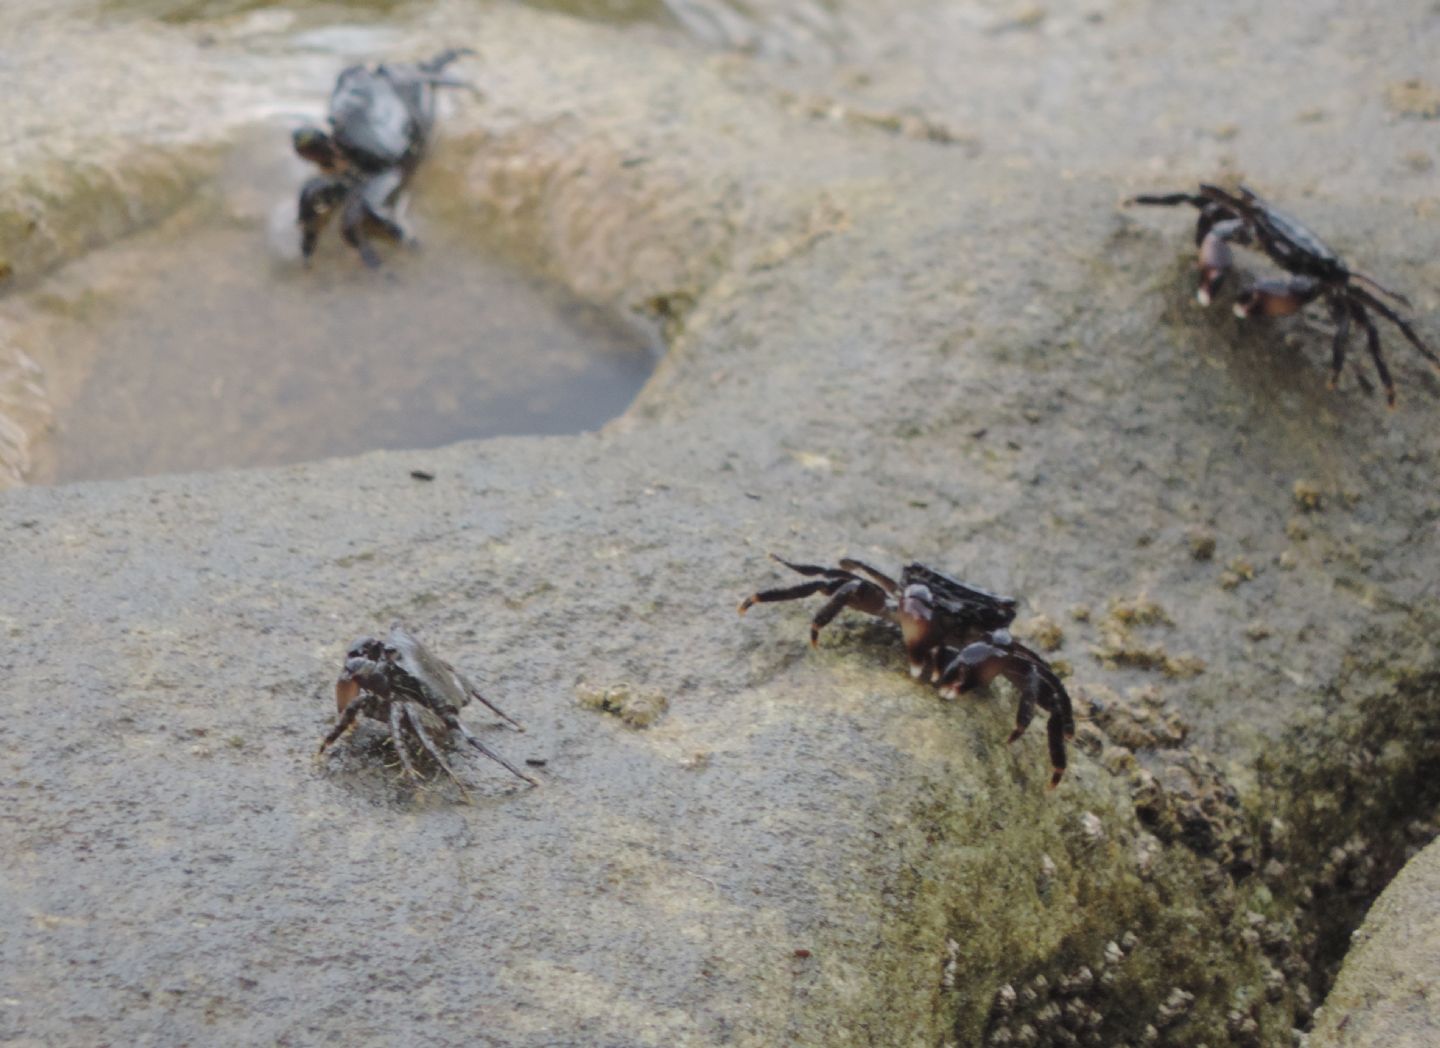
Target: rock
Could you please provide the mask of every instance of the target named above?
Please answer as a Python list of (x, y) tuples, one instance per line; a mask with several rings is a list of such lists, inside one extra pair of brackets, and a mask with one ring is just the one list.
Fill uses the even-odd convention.
[[(1434, 803), (1437, 656), (1433, 387), (1402, 338), (1383, 332), (1403, 399), (1393, 415), (1351, 388), (1326, 391), (1328, 341), (1299, 324), (1242, 325), (1193, 305), (1192, 214), (1119, 210), (1126, 194), (1225, 177), (1242, 143), (1248, 179), (1416, 301), (1417, 328), (1433, 339), (1440, 229), (1415, 217), (1434, 202), (1397, 161), (1414, 143), (1332, 90), (1333, 69), (1380, 45), (1320, 35), (1294, 2), (1221, 6), (1195, 34), (1189, 9), (1063, 14), (996, 36), (962, 16), (834, 8), (834, 25), (787, 46), (784, 18), (721, 33), (745, 53), (706, 52), (673, 28), (604, 26), (515, 6), (447, 5), (386, 27), (378, 42), (402, 56), (483, 40), (485, 100), (446, 125), (467, 193), (503, 242), (592, 303), (646, 312), (668, 332), (668, 355), (625, 417), (582, 437), (498, 440), (273, 469), (10, 491), (0, 498), (9, 770), (0, 780), (7, 974), (0, 1038), (22, 1042), (664, 1044), (1051, 1044), (1290, 1042), (1356, 919), (1406, 854), (1405, 825)], [(896, 566), (912, 556), (1023, 600), (1027, 616), (1110, 608), (1147, 593), (1168, 618), (1072, 615), (1073, 691), (1163, 689), (1114, 739), (1081, 748), (1054, 792), (1040, 725), (1007, 748), (1015, 710), (1007, 689), (950, 704), (907, 676), (898, 639), (884, 624), (845, 615), (809, 648), (810, 605), (770, 605), (738, 620), (734, 603), (772, 576), (768, 550), (828, 562), (847, 553)], [(140, 164), (182, 173), (154, 211), (206, 172), (235, 124), (328, 90), (337, 58), (280, 29), (250, 45), (188, 25), (144, 35), (146, 77), (124, 78), (115, 134), (93, 155), (83, 134), (6, 155), (32, 180), (61, 170), (42, 217), (59, 232), (16, 254), (6, 305), (25, 305), (37, 274), (149, 220), (153, 209), (88, 215), (70, 178), (92, 154), (106, 188)], [(469, 764), (471, 797), (408, 785), (363, 745), (315, 763), (338, 656), (357, 630), (402, 616), (530, 728), (505, 753), (544, 763), (538, 790)], [(668, 699), (666, 715), (641, 732), (575, 702), (580, 682), (621, 682)], [(46, 90), (27, 96), (35, 122), (62, 127), (96, 79), (50, 46)], [(1197, 527), (1254, 572), (1225, 591), (1214, 560), (1175, 555)], [(1334, 500), (1287, 536), (1296, 476), (1360, 498)], [(1373, 30), (1398, 68), (1429, 57), (1382, 12)], [(1334, 119), (1297, 130), (1292, 99), (1319, 97)], [(1199, 133), (1220, 111), (1240, 129), (1230, 142)], [(795, 98), (834, 98), (838, 119), (795, 109)], [(1245, 630), (1263, 619), (1271, 634), (1252, 657)], [(191, 72), (211, 106), (186, 101)]]
[(1434, 1006), (1440, 978), (1440, 843), (1432, 844), (1410, 861), (1382, 893), (1356, 932), (1337, 980), (1318, 1015), (1308, 1043), (1311, 1048), (1342, 1048), (1384, 1044), (1398, 1048), (1420, 1048), (1440, 1043), (1440, 1010)]

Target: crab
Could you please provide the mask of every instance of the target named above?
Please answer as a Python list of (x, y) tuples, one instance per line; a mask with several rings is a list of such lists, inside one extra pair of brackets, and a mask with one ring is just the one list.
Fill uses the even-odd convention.
[(837, 568), (792, 563), (772, 554), (772, 559), (802, 575), (817, 578), (813, 582), (759, 592), (743, 600), (738, 609), (742, 615), (755, 603), (795, 600), (821, 592), (830, 598), (811, 621), (811, 644), (818, 645), (820, 630), (847, 607), (899, 624), (913, 675), (934, 677), (939, 673), (938, 656), (945, 644), (959, 645), (989, 630), (1005, 628), (1014, 619), (1016, 607), (1014, 599), (989, 593), (916, 562), (903, 567), (900, 582), (866, 564), (851, 558), (842, 559)]
[(1016, 726), (1008, 741), (1013, 742), (1023, 734), (1038, 707), (1050, 713), (1048, 729), (1053, 789), (1061, 780), (1067, 765), (1064, 741), (1073, 737), (1075, 729), (1071, 701), (1060, 681), (1043, 657), (1013, 639), (1008, 629), (1016, 614), (1016, 600), (980, 589), (917, 562), (904, 567), (899, 581), (860, 561), (846, 557), (834, 568), (790, 562), (772, 554), (772, 559), (815, 581), (758, 592), (742, 600), (738, 610), (743, 615), (753, 604), (801, 599), (819, 593), (830, 598), (811, 619), (811, 644), (818, 645), (820, 631), (846, 607), (899, 624), (912, 676), (939, 684), (942, 697), (953, 698), (986, 685), (998, 675), (1010, 681), (1020, 695)]
[(367, 238), (367, 229), (376, 229), (398, 243), (406, 239), (405, 231), (393, 215), (393, 204), (422, 160), (435, 118), (434, 86), (474, 87), (466, 82), (446, 77), (442, 70), (457, 58), (474, 52), (464, 48), (446, 50), (428, 61), (414, 64), (353, 65), (340, 73), (329, 102), (329, 133), (311, 125), (294, 131), (291, 141), (297, 154), (320, 167), (322, 173), (308, 180), (300, 191), (298, 207), (302, 255), (308, 265), (321, 231), (339, 210), (342, 235), (370, 269), (378, 267), (382, 260)]
[(539, 783), (474, 736), (459, 719), (459, 710), (474, 698), (519, 732), (525, 728), (484, 697), (470, 680), (424, 646), (407, 628), (396, 622), (384, 640), (369, 635), (351, 644), (335, 690), (339, 720), (322, 741), (318, 752), (322, 755), (361, 714), (388, 725), (395, 750), (407, 774), (419, 779), (411, 757), (407, 735), (411, 735), (449, 777), (464, 788), (433, 739), (431, 732), (458, 733), (476, 750), (534, 786)]
[[(1372, 311), (1395, 325), (1420, 354), (1440, 370), (1440, 360), (1402, 316), (1379, 296), (1384, 296), (1409, 309), (1410, 301), (1371, 278), (1352, 269), (1310, 229), (1260, 198), (1253, 190), (1241, 185), (1237, 194), (1213, 185), (1201, 184), (1198, 191), (1138, 195), (1127, 200), (1126, 205), (1192, 206), (1200, 210), (1196, 229), (1200, 274), (1197, 300), (1208, 307), (1233, 264), (1230, 243), (1256, 246), (1290, 275), (1283, 279), (1260, 279), (1241, 289), (1233, 308), (1241, 319), (1256, 315), (1274, 317), (1291, 315), (1318, 298), (1324, 298), (1336, 326), (1332, 347), (1330, 388), (1334, 389), (1341, 375), (1352, 321), (1364, 331), (1370, 356), (1386, 392), (1388, 405), (1395, 407), (1395, 386), (1382, 353), (1378, 329), (1370, 315)], [(1361, 386), (1371, 389), (1362, 375)]]

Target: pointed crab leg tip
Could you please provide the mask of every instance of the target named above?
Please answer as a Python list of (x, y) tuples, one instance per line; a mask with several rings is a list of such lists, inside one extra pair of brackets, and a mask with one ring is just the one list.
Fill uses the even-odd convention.
[(818, 650), (818, 641), (819, 637), (818, 632), (812, 632), (810, 640), (811, 647)]
[(745, 615), (750, 606), (754, 603), (752, 598), (743, 599), (738, 606), (737, 613), (742, 616)]

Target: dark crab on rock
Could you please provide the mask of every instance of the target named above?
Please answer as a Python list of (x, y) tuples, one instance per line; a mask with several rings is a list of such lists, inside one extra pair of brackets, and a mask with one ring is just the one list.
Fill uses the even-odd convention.
[(1022, 736), (1038, 708), (1047, 711), (1052, 788), (1060, 782), (1067, 765), (1065, 740), (1073, 737), (1075, 728), (1071, 701), (1060, 680), (1041, 656), (1014, 639), (1007, 628), (1016, 616), (1016, 600), (982, 590), (917, 562), (904, 567), (899, 581), (856, 559), (842, 559), (836, 568), (793, 563), (772, 555), (777, 562), (815, 581), (755, 593), (741, 602), (738, 610), (743, 615), (753, 604), (801, 599), (819, 593), (829, 598), (811, 620), (811, 644), (818, 645), (819, 631), (847, 607), (898, 624), (913, 674), (939, 685), (942, 697), (952, 698), (988, 685), (997, 675), (1009, 681), (1017, 690), (1020, 705), (1010, 743)]
[[(1238, 316), (1286, 316), (1323, 297), (1336, 325), (1332, 348), (1331, 389), (1337, 384), (1342, 370), (1352, 321), (1365, 333), (1368, 351), (1393, 408), (1396, 389), (1381, 351), (1379, 335), (1371, 311), (1395, 325), (1420, 354), (1440, 369), (1440, 359), (1420, 338), (1411, 325), (1379, 296), (1384, 296), (1408, 308), (1408, 300), (1369, 277), (1350, 269), (1333, 249), (1299, 221), (1264, 201), (1252, 190), (1241, 185), (1237, 194), (1213, 185), (1201, 184), (1198, 191), (1138, 195), (1127, 200), (1126, 205), (1192, 206), (1199, 210), (1196, 230), (1200, 275), (1197, 297), (1201, 305), (1209, 306), (1233, 266), (1231, 243), (1257, 247), (1291, 276), (1284, 279), (1260, 279), (1240, 289), (1233, 309)], [(1370, 384), (1360, 375), (1361, 385), (1370, 391)]]
[(293, 132), (293, 147), (301, 157), (317, 165), (323, 173), (306, 182), (299, 195), (298, 221), (302, 231), (301, 250), (307, 264), (323, 229), (338, 210), (343, 236), (371, 269), (380, 265), (380, 258), (366, 235), (373, 229), (398, 242), (405, 241), (405, 232), (393, 214), (393, 205), (423, 158), (435, 120), (434, 86), (472, 87), (468, 83), (444, 76), (443, 69), (460, 56), (474, 53), (468, 49), (449, 49), (419, 64), (383, 64), (370, 68), (355, 64), (340, 73), (329, 103), (329, 132), (310, 126)]
[(474, 698), (517, 731), (525, 729), (483, 696), (469, 679), (427, 649), (411, 632), (397, 622), (384, 640), (371, 636), (362, 637), (348, 648), (343, 670), (335, 686), (339, 721), (320, 743), (320, 754), (362, 715), (388, 725), (393, 746), (407, 774), (419, 778), (410, 753), (411, 737), (453, 781), (460, 783), (432, 736), (447, 737), (451, 732), (459, 735), (473, 748), (532, 785), (539, 783), (474, 736), (459, 718), (459, 710)]

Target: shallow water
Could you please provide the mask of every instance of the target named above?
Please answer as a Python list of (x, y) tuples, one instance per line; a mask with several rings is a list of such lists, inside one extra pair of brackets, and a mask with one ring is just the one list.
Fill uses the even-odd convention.
[(406, 223), (421, 241), (418, 249), (379, 243), (386, 265), (369, 272), (333, 228), (326, 231), (311, 268), (299, 264), (293, 195), (307, 171), (289, 156), (285, 128), (258, 128), (234, 150), (218, 183), (164, 225), (118, 245), (90, 264), (101, 270), (41, 298), (53, 315), (51, 330), (76, 358), (94, 361), (57, 409), (54, 438), (41, 451), (32, 481), (56, 482), (295, 462), (380, 448), (422, 448), (491, 435), (569, 433), (593, 429), (624, 410), (652, 369), (656, 355), (650, 335), (514, 268), (487, 247), (482, 219), (459, 194), (458, 177), (440, 158), (417, 178)]

